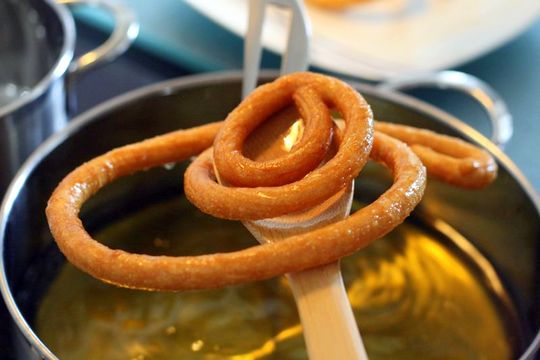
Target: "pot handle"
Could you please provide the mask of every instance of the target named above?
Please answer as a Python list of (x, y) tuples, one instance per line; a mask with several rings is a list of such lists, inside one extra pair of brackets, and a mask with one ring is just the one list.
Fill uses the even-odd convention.
[(97, 48), (84, 54), (78, 58), (73, 60), (68, 68), (68, 72), (65, 83), (66, 89), (66, 106), (68, 115), (76, 113), (77, 101), (74, 90), (74, 85), (76, 78), (90, 70), (102, 64), (110, 62), (125, 52), (138, 35), (139, 27), (134, 11), (118, 2), (114, 2), (110, 0), (55, 0), (59, 3), (65, 5), (82, 5), (102, 8), (106, 11), (110, 12), (114, 19), (115, 25), (113, 31), (107, 40)]
[(70, 79), (76, 77), (102, 64), (109, 62), (113, 60), (126, 51), (137, 36), (139, 31), (139, 26), (134, 13), (131, 9), (120, 3), (107, 0), (57, 0), (57, 2), (66, 5), (84, 5), (102, 8), (111, 13), (115, 21), (115, 26), (113, 32), (109, 37), (102, 45), (72, 61), (68, 70)]
[(483, 107), (490, 119), (492, 128), (491, 141), (501, 148), (509, 141), (513, 133), (513, 123), (512, 116), (509, 112), (505, 103), (497, 92), (493, 88), (483, 81), (476, 77), (462, 72), (448, 70), (444, 71), (388, 80), (377, 87), (384, 90), (397, 91), (421, 87), (434, 87), (440, 89), (449, 89), (458, 91), (466, 94), (472, 97)]

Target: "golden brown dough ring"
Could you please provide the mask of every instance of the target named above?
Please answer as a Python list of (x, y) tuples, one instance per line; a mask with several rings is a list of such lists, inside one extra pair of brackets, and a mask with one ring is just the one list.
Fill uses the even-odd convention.
[(376, 121), (375, 129), (407, 143), (420, 158), (426, 167), (429, 174), (445, 182), (464, 188), (481, 188), (486, 186), (494, 180), (497, 174), (497, 165), (494, 159), (485, 151), (462, 140), (445, 135), (438, 134), (429, 130), (415, 128), (408, 126)]
[[(315, 89), (315, 80), (319, 76), (299, 74), (282, 78), (273, 82), (259, 87), (229, 114), (214, 143), (214, 156), (217, 166), (221, 169), (220, 176), (232, 186), (277, 186), (286, 184), (300, 179), (320, 164), (328, 150), (331, 140), (333, 122), (328, 108)], [(300, 140), (293, 147), (289, 153), (275, 160), (264, 161), (254, 161), (243, 156), (242, 151), (243, 143), (251, 132), (278, 110), (290, 104), (292, 98), (304, 122), (304, 133)], [(364, 109), (358, 108), (358, 115), (364, 115), (364, 127), (369, 128), (372, 118), (370, 113)], [(367, 103), (363, 102), (364, 108), (369, 109)], [(357, 93), (348, 96), (358, 97)], [(300, 78), (305, 80), (302, 82), (296, 81)]]
[(100, 189), (117, 178), (146, 168), (184, 159), (196, 154), (211, 143), (219, 124), (212, 124), (187, 130), (179, 131), (113, 150), (82, 165), (69, 174), (59, 185), (52, 195), (47, 208), (47, 215), (51, 231), (61, 250), (75, 266), (101, 280), (121, 286), (141, 289), (170, 291), (211, 288), (269, 278), (285, 273), (297, 271), (331, 262), (350, 254), (382, 236), (403, 221), (421, 199), (425, 183), (425, 171), (420, 161), (406, 145), (383, 134), (376, 134), (371, 155), (376, 160), (386, 164), (394, 174), (394, 184), (375, 202), (361, 209), (345, 220), (304, 235), (294, 236), (279, 242), (255, 246), (241, 251), (197, 256), (178, 257), (139, 255), (111, 249), (94, 240), (85, 230), (78, 216), (82, 204)]
[[(319, 74), (301, 72), (284, 76), (270, 83), (259, 87), (228, 115), (214, 143), (214, 161), (222, 179), (232, 186), (258, 187), (283, 185), (301, 179), (301, 183), (311, 182), (311, 178), (319, 177), (324, 178), (331, 190), (325, 193), (322, 200), (329, 197), (355, 177), (368, 159), (373, 133), (373, 117), (370, 107), (360, 94), (347, 84), (340, 80)], [(289, 154), (272, 161), (253, 161), (243, 156), (242, 151), (243, 144), (248, 135), (272, 114), (290, 104), (290, 98), (294, 98), (301, 116), (306, 124), (303, 136)], [(304, 176), (320, 164), (329, 146), (332, 123), (328, 106), (336, 107), (346, 124), (339, 153), (323, 167), (313, 171), (312, 175)], [(298, 192), (294, 186), (279, 188), (280, 192)], [(313, 156), (304, 149), (312, 149), (318, 156)]]
[[(363, 98), (351, 87), (342, 81), (322, 75), (310, 73), (294, 73), (280, 78), (269, 84), (259, 87), (232, 112), (227, 117), (214, 142), (214, 161), (221, 178), (231, 185), (242, 183), (246, 185), (242, 187), (230, 187), (220, 185), (214, 181), (203, 181), (209, 179), (197, 160), (186, 170), (184, 186), (187, 198), (203, 211), (217, 217), (238, 220), (253, 220), (275, 217), (315, 206), (327, 199), (349, 184), (358, 174), (368, 160), (373, 138), (373, 120), (371, 110)], [(330, 133), (332, 126), (328, 106), (336, 107), (345, 123), (337, 153), (324, 165), (309, 172), (314, 166), (318, 166), (326, 152), (310, 167), (302, 165), (306, 161), (294, 154), (302, 149), (293, 149), (292, 153), (270, 162), (258, 162), (245, 158), (242, 154), (243, 143), (252, 130), (274, 112), (289, 104), (293, 94), (298, 99), (309, 100), (314, 107), (305, 111), (304, 115), (324, 118), (328, 117), (328, 121), (313, 122), (309, 119), (304, 120), (308, 124), (317, 124), (320, 132)], [(268, 173), (271, 169), (279, 173), (280, 166), (289, 169), (293, 156), (300, 169), (307, 170), (299, 174), (292, 180), (301, 179), (280, 186), (266, 187), (259, 186), (266, 175), (272, 179), (276, 174)], [(303, 138), (316, 131), (306, 129)], [(272, 162), (272, 167), (266, 165)]]

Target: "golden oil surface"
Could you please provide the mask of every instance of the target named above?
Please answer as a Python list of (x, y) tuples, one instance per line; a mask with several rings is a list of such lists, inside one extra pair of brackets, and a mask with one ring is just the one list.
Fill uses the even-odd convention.
[[(214, 290), (177, 293), (146, 292), (119, 288), (100, 282), (66, 264), (50, 287), (41, 304), (36, 321), (37, 333), (60, 359), (235, 359), (307, 359), (294, 301), (284, 278)], [(342, 268), (349, 295), (370, 359), (510, 359), (513, 353), (513, 332), (498, 298), (486, 283), (483, 276), (469, 259), (440, 240), (436, 233), (406, 222), (390, 234), (359, 253), (342, 260)], [(218, 220), (205, 216), (179, 198), (151, 206), (105, 228), (94, 236), (110, 246), (136, 252), (183, 255), (232, 250), (254, 245), (254, 241), (239, 223)]]

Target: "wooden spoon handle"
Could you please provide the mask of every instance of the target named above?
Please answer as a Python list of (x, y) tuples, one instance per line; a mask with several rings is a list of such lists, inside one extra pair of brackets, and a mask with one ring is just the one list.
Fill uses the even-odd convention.
[(358, 336), (358, 329), (341, 276), (339, 261), (324, 266), (295, 273), (287, 274), (297, 305), (304, 332), (304, 336), (310, 360), (347, 359), (368, 359), (365, 349), (360, 336)]
[[(288, 279), (294, 295), (303, 329), (308, 353), (310, 360), (368, 360), (341, 276), (339, 261), (323, 266), (294, 273), (287, 274)], [(352, 202), (354, 183), (350, 185), (316, 207), (297, 213), (277, 218), (258, 221), (244, 222), (245, 226), (254, 236), (261, 243), (280, 241), (290, 236), (312, 230), (340, 220), (349, 215)]]

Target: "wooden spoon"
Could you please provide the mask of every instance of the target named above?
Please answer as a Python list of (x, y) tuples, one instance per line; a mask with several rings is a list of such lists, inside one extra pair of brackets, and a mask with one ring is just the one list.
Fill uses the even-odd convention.
[[(368, 359), (367, 355), (360, 336), (341, 276), (339, 261), (320, 267), (286, 275), (293, 292), (299, 313), (310, 360), (327, 360)], [(352, 183), (318, 206), (303, 211), (276, 218), (242, 222), (260, 243), (279, 241), (293, 235), (307, 232), (340, 220), (348, 216), (351, 208), (354, 184)], [(294, 110), (288, 109), (270, 119), (256, 129), (245, 142), (244, 153), (250, 158), (261, 161), (278, 157), (291, 150), (292, 146), (302, 135), (303, 124)], [(219, 174), (215, 171), (219, 181)]]

